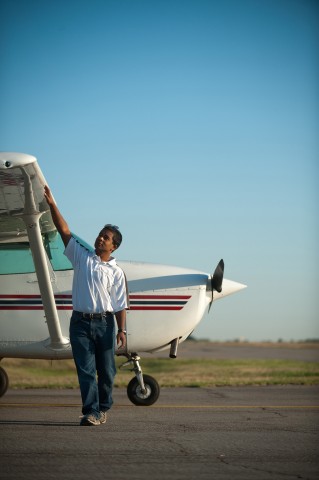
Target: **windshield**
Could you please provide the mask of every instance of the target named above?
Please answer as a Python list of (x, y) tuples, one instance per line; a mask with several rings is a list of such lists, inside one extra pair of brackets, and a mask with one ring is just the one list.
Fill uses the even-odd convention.
[[(0, 244), (0, 274), (15, 274), (34, 273), (35, 269), (31, 250), (29, 242), (18, 242), (14, 243)], [(54, 271), (73, 270), (72, 264), (64, 254), (65, 247), (60, 235), (56, 231), (48, 233), (43, 236), (43, 242), (46, 253)], [(82, 245), (88, 250), (93, 252), (94, 248), (88, 244), (78, 236), (72, 233), (72, 236)]]

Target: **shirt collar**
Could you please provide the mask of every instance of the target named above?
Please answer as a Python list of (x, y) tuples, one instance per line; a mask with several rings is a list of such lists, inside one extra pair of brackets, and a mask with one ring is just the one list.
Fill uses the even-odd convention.
[(112, 266), (116, 265), (116, 260), (115, 258), (111, 256), (109, 260), (106, 262), (101, 260), (101, 259), (98, 255), (94, 254), (94, 258), (100, 263), (104, 264), (108, 264), (108, 265)]

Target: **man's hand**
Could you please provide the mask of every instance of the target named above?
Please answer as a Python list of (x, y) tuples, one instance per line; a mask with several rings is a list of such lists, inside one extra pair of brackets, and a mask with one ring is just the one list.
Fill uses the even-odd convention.
[(115, 315), (117, 323), (117, 326), (120, 331), (118, 332), (116, 337), (117, 343), (117, 347), (120, 349), (125, 347), (126, 345), (126, 333), (124, 333), (126, 321), (126, 311), (124, 308), (123, 310), (116, 312)]
[(44, 188), (44, 196), (48, 204), (49, 205), (53, 205), (55, 203), (53, 199), (53, 197), (50, 190), (48, 186), (45, 185)]
[(117, 341), (117, 345), (118, 349), (124, 348), (126, 345), (126, 334), (124, 332), (120, 332), (118, 333), (117, 334), (117, 338), (116, 336)]
[(60, 234), (64, 244), (66, 247), (71, 237), (71, 233), (67, 223), (62, 216), (54, 200), (49, 187), (45, 185), (44, 188), (44, 196), (50, 208), (52, 219), (57, 229)]

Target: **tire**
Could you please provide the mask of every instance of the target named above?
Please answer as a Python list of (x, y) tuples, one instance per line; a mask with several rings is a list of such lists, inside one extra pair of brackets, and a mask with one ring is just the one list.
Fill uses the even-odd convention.
[(152, 377), (148, 375), (143, 375), (144, 384), (147, 391), (146, 394), (142, 394), (140, 386), (136, 377), (132, 378), (127, 387), (127, 394), (130, 401), (137, 406), (149, 406), (155, 403), (159, 396), (160, 392), (160, 388), (158, 382)]
[(5, 394), (7, 390), (9, 385), (9, 381), (8, 376), (5, 370), (1, 367), (0, 368), (0, 397), (1, 397)]

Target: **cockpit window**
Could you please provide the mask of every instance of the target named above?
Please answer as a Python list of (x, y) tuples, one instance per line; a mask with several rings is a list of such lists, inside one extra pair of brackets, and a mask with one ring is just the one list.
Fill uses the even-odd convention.
[[(32, 254), (30, 247), (29, 242), (17, 242), (15, 243), (0, 243), (0, 274), (15, 274), (34, 273), (35, 271)], [(48, 258), (54, 271), (72, 270), (73, 268), (69, 260), (64, 254), (65, 247), (60, 235), (56, 231), (47, 233), (43, 237), (43, 243)], [(94, 251), (93, 248), (80, 238), (73, 234), (72, 234), (78, 242), (90, 251)]]
[(31, 250), (28, 242), (19, 243), (0, 244), (0, 274), (10, 274), (27, 273), (31, 273), (35, 272), (35, 269), (32, 256)]

